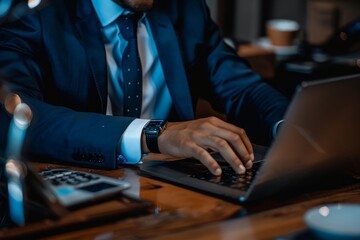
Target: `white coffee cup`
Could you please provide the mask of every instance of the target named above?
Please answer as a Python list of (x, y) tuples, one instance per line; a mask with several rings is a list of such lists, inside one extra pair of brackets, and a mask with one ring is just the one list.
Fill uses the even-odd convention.
[(300, 29), (299, 25), (296, 21), (284, 19), (271, 19), (273, 20), (269, 20), (266, 24), (267, 35), (270, 41), (273, 46), (290, 46), (294, 44), (294, 40), (295, 40)]

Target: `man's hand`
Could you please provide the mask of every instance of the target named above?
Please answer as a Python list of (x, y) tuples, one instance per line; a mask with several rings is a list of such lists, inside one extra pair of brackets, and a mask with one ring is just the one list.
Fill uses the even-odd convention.
[(221, 175), (222, 171), (219, 165), (213, 157), (209, 154), (208, 149), (219, 152), (222, 156), (232, 167), (237, 173), (241, 174), (252, 167), (254, 158), (252, 146), (244, 130), (221, 120), (215, 117), (211, 117), (190, 121), (168, 123), (167, 128), (159, 137), (158, 140), (159, 149), (161, 153), (177, 157), (182, 157), (187, 158), (192, 157), (199, 160), (215, 175)]

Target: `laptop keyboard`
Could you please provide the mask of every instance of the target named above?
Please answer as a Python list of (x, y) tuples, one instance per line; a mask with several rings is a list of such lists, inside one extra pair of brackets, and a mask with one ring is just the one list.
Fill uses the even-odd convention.
[(229, 187), (234, 189), (238, 189), (242, 191), (247, 191), (255, 177), (261, 164), (262, 163), (258, 162), (253, 164), (255, 165), (249, 170), (247, 170), (245, 174), (237, 174), (229, 165), (221, 164), (220, 165), (222, 169), (222, 175), (220, 176), (215, 176), (208, 171), (208, 170), (205, 172), (201, 172), (193, 174), (189, 174), (188, 176), (200, 180), (205, 181), (224, 186)]
[(253, 145), (254, 152), (255, 158), (253, 166), (250, 170), (247, 170), (245, 174), (237, 174), (232, 168), (222, 157), (219, 153), (215, 153), (211, 155), (217, 160), (217, 161), (222, 169), (222, 176), (215, 176), (209, 172), (206, 168), (202, 167), (203, 168), (199, 171), (188, 174), (188, 176), (196, 179), (216, 184), (243, 191), (247, 191), (258, 172), (267, 151), (267, 147), (262, 146), (258, 145)]

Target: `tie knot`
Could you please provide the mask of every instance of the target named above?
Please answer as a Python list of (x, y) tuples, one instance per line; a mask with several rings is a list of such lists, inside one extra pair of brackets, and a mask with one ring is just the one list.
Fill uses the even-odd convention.
[(139, 18), (140, 20), (141, 15), (139, 14), (132, 14), (130, 15), (120, 16), (116, 22), (120, 29), (120, 31), (123, 37), (127, 40), (128, 40), (132, 38), (136, 38), (137, 30), (137, 26)]

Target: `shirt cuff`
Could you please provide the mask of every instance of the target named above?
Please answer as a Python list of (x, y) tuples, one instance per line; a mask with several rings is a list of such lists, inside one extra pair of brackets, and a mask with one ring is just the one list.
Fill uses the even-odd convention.
[(127, 128), (124, 132), (120, 140), (120, 153), (117, 158), (119, 164), (136, 164), (140, 162), (142, 157), (141, 144), (141, 137), (144, 126), (151, 120), (147, 119), (135, 119)]
[(273, 139), (275, 139), (277, 135), (279, 127), (282, 122), (284, 122), (284, 120), (279, 120), (281, 121), (276, 122), (273, 128), (272, 135)]

